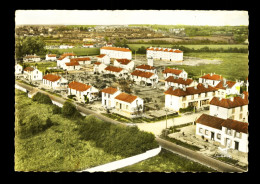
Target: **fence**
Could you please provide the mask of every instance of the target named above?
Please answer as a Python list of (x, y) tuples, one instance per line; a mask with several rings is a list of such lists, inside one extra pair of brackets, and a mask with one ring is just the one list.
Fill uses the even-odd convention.
[(140, 154), (130, 157), (120, 160), (112, 162), (102, 165), (88, 169), (82, 171), (93, 172), (107, 172), (116, 170), (120, 168), (126, 167), (127, 166), (132, 165), (139, 162), (144, 160), (155, 156), (159, 154), (161, 150), (161, 146), (158, 146), (160, 147), (150, 150), (149, 150), (144, 153)]

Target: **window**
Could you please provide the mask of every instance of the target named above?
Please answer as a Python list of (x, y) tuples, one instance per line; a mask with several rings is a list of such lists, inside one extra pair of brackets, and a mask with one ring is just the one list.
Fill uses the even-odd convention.
[(205, 97), (209, 96), (208, 95), (206, 91), (205, 93)]
[(110, 94), (108, 94), (108, 98), (110, 98)]
[(217, 135), (217, 139), (221, 140), (219, 139), (221, 139), (221, 134), (219, 132)]
[(243, 111), (243, 106), (241, 106), (240, 109), (240, 111)]
[(207, 130), (205, 130), (205, 135), (208, 135), (209, 131)]
[(232, 114), (236, 113), (235, 112), (235, 108), (232, 109)]
[(242, 113), (240, 113), (239, 118), (240, 119), (244, 118), (242, 117)]
[(235, 132), (235, 137), (240, 138), (241, 138), (241, 133), (239, 132)]
[(201, 128), (199, 128), (199, 133), (203, 133), (203, 129)]
[(226, 133), (227, 135), (231, 135), (231, 129), (228, 129), (227, 127), (227, 132)]
[(128, 110), (128, 105), (126, 105), (126, 109)]

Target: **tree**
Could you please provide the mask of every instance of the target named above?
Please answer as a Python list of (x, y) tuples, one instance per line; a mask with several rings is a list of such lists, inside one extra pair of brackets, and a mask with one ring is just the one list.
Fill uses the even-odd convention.
[(15, 48), (15, 55), (16, 59), (20, 60), (23, 57), (27, 54), (45, 55), (47, 52), (47, 50), (45, 48), (45, 42), (41, 39), (43, 38), (37, 37), (27, 37), (25, 38), (18, 38), (16, 39)]

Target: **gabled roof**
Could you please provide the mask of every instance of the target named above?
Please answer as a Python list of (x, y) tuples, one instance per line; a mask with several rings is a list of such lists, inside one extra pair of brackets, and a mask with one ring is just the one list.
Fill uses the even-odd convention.
[(79, 91), (85, 91), (89, 89), (90, 88), (92, 87), (89, 85), (84, 84), (79, 82), (73, 81), (74, 82), (70, 82), (68, 85), (69, 88)]
[(88, 57), (83, 57), (79, 58), (72, 58), (71, 57), (70, 62), (83, 61), (90, 61), (90, 58)]
[(104, 69), (110, 71), (115, 72), (120, 72), (124, 69), (123, 68), (112, 66), (110, 65), (108, 66)]
[(176, 75), (180, 75), (178, 74), (182, 73), (183, 70), (175, 69), (171, 68), (167, 68), (161, 73), (172, 73)]
[(197, 123), (211, 127), (217, 129), (221, 130), (222, 129), (222, 125), (221, 124), (226, 120), (224, 119), (213, 116), (207, 115), (208, 114), (203, 114), (196, 120), (196, 124)]
[(126, 65), (130, 63), (131, 61), (132, 60), (124, 59), (114, 59), (121, 64)]
[(230, 119), (225, 120), (222, 124), (222, 126), (230, 129), (236, 130), (237, 132), (241, 132), (247, 134), (248, 132), (248, 123), (243, 122)]
[(57, 75), (50, 74), (46, 74), (48, 75), (43, 76), (43, 80), (44, 79), (54, 82), (60, 79), (61, 77)]
[(139, 69), (152, 70), (156, 69), (155, 68), (155, 67), (148, 65), (142, 64), (144, 65), (140, 65), (135, 68)]
[(178, 53), (182, 53), (183, 51), (177, 49), (172, 52)]
[(136, 70), (132, 72), (131, 75), (139, 76), (140, 77), (149, 78), (154, 75), (154, 73), (141, 71), (140, 70)]
[(237, 82), (231, 81), (226, 81), (226, 85), (224, 85), (224, 81), (223, 80), (221, 81), (215, 86), (216, 88), (221, 89), (232, 88), (236, 83)]
[(217, 89), (209, 85), (207, 86), (209, 87), (205, 87), (203, 84), (199, 83), (196, 87), (187, 87), (185, 91), (184, 90), (179, 88), (174, 90), (171, 86), (166, 92), (165, 90), (164, 94), (165, 94), (176, 96), (184, 96), (198, 94), (202, 93), (209, 92), (217, 91)]
[(129, 103), (131, 103), (138, 97), (136, 96), (125, 93), (121, 93), (115, 97), (115, 99)]
[(116, 88), (115, 88), (110, 87), (106, 88), (100, 91), (102, 92), (110, 94), (113, 94), (119, 90)]
[(102, 64), (100, 63), (102, 62), (96, 62), (93, 64), (98, 65)]
[(78, 61), (74, 62), (70, 62), (66, 63), (65, 62), (66, 66), (75, 66), (79, 65)]
[(101, 54), (98, 56), (96, 57), (102, 58), (107, 55), (105, 54)]
[(177, 78), (172, 77), (174, 76), (170, 76), (164, 81), (171, 82), (185, 85), (189, 85), (194, 81), (191, 79)]
[(36, 69), (32, 67), (26, 67), (25, 69), (24, 67), (24, 71), (32, 71)]
[(151, 48), (147, 48), (146, 50), (161, 51), (166, 52), (170, 52), (180, 53), (184, 52), (178, 49), (164, 48), (159, 48), (149, 47)]
[(244, 99), (240, 97), (234, 97), (234, 98), (233, 102), (231, 99), (226, 99), (224, 98), (220, 99), (217, 97), (213, 97), (211, 101), (210, 100), (210, 105), (213, 105), (226, 108), (233, 108), (242, 106), (247, 105), (248, 105), (248, 99), (245, 97)]
[(223, 77), (221, 75), (213, 74), (207, 74), (199, 78), (202, 78), (212, 80), (223, 80)]
[(202, 114), (196, 121), (196, 123), (204, 125), (217, 129), (221, 130), (223, 126), (224, 127), (234, 130), (238, 132), (246, 133), (247, 135), (248, 131), (248, 123), (243, 122), (230, 119), (224, 119), (213, 116), (211, 116), (206, 114)]
[(130, 52), (132, 51), (128, 48), (124, 48), (114, 47), (103, 47), (99, 49), (112, 50), (125, 52)]
[(59, 59), (58, 57), (58, 60), (61, 60), (67, 57), (68, 56), (77, 56), (73, 53), (65, 53), (61, 55)]

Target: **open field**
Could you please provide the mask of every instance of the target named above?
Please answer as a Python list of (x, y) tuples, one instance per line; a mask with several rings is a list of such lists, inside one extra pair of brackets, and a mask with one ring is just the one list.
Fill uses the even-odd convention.
[(162, 149), (162, 151), (156, 156), (138, 163), (133, 165), (122, 168), (117, 170), (117, 171), (130, 172), (216, 172), (216, 171), (212, 169), (195, 162), (173, 153), (164, 149)]
[(100, 51), (100, 48), (70, 48), (66, 49), (49, 49), (50, 52), (55, 51), (53, 52), (57, 52), (57, 51), (61, 54), (65, 53), (66, 52), (72, 52), (76, 54), (78, 56), (86, 56), (95, 55), (99, 55)]
[[(16, 101), (15, 110), (16, 108), (15, 117), (16, 115), (15, 122), (15, 171), (74, 171), (92, 167), (120, 159), (123, 157), (116, 155), (112, 155), (105, 152), (102, 149), (95, 147), (95, 143), (91, 141), (85, 141), (80, 139), (77, 130), (80, 126), (75, 122), (64, 117), (59, 114), (52, 114), (52, 105), (42, 104), (35, 102), (28, 98), (26, 93), (16, 90), (15, 91), (15, 103)], [(42, 132), (27, 138), (22, 138), (17, 134), (19, 125), (23, 121), (32, 115), (36, 115), (44, 121), (49, 117), (54, 124), (54, 125)]]
[[(233, 45), (234, 44), (220, 45), (215, 45), (207, 44), (209, 45), (203, 44), (205, 45), (180, 45), (178, 46), (182, 46), (192, 49), (192, 48), (196, 49), (200, 49), (204, 47), (208, 47), (213, 49), (218, 48), (223, 48), (224, 50), (230, 48), (248, 48), (248, 45), (235, 44)], [(138, 50), (138, 48), (143, 47), (141, 46), (148, 47), (154, 46), (157, 47), (157, 46), (169, 48), (173, 46), (173, 44), (128, 44), (129, 48), (132, 50)]]
[(38, 69), (41, 71), (45, 71), (48, 67), (55, 67), (57, 66), (57, 62), (55, 61), (48, 61), (44, 62), (37, 62), (25, 63), (26, 66), (35, 66), (36, 64), (37, 68)]

